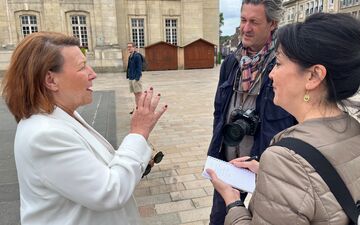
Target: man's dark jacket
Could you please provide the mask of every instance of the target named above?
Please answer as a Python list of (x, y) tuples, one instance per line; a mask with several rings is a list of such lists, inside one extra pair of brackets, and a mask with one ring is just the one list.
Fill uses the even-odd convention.
[[(275, 57), (267, 66), (262, 76), (262, 79), (260, 92), (256, 99), (256, 111), (260, 118), (260, 126), (254, 136), (254, 144), (251, 151), (251, 155), (255, 155), (260, 156), (268, 146), (274, 135), (283, 130), (295, 124), (296, 120), (288, 113), (280, 107), (274, 105), (273, 100), (274, 94), (272, 86), (272, 82), (269, 77), (269, 74), (274, 66), (275, 62)], [(233, 93), (233, 85), (239, 65), (238, 62), (233, 53), (226, 58), (222, 64), (220, 72), (220, 76), (214, 103), (214, 107), (213, 136), (208, 151), (208, 155), (224, 160), (225, 160), (225, 154), (221, 150), (223, 138), (222, 129), (226, 121), (227, 110)]]
[(129, 56), (128, 62), (127, 75), (127, 79), (132, 80), (140, 80), (140, 79), (142, 75), (142, 59), (140, 53), (136, 52), (133, 53), (133, 54)]
[[(283, 130), (297, 123), (296, 122), (295, 118), (278, 106), (274, 105), (273, 100), (274, 94), (272, 86), (272, 82), (269, 76), (270, 73), (275, 64), (275, 57), (267, 66), (263, 72), (260, 92), (256, 99), (256, 111), (259, 116), (261, 121), (257, 131), (254, 136), (254, 143), (251, 152), (251, 156), (255, 155), (260, 156), (265, 151), (274, 135)], [(208, 155), (224, 160), (225, 160), (225, 154), (222, 148), (223, 140), (222, 129), (226, 121), (227, 110), (232, 96), (234, 80), (239, 66), (238, 60), (235, 58), (234, 54), (230, 54), (224, 61), (221, 67), (220, 76), (214, 103), (214, 107), (213, 136), (208, 151)], [(211, 225), (220, 225), (224, 224), (224, 219), (226, 214), (225, 209), (225, 203), (219, 194), (215, 190), (214, 194), (213, 205), (211, 215)]]

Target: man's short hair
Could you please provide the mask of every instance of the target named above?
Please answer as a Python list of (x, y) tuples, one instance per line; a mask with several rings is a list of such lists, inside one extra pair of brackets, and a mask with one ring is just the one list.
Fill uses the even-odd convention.
[(280, 22), (280, 21), (283, 16), (284, 10), (282, 6), (282, 1), (280, 0), (243, 0), (242, 2), (242, 6), (245, 4), (249, 4), (258, 5), (263, 4), (265, 8), (265, 12), (266, 16), (268, 22), (274, 21), (276, 22)]

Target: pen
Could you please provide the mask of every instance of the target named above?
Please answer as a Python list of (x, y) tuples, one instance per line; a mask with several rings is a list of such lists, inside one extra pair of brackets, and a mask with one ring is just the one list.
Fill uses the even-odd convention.
[(258, 158), (258, 156), (253, 156), (249, 158), (244, 161), (247, 162), (254, 160), (257, 160)]

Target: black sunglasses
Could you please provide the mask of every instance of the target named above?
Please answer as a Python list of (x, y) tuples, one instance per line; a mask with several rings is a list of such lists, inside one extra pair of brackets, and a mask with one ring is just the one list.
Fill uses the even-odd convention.
[[(161, 151), (157, 153), (156, 154), (153, 159), (154, 163), (158, 164), (159, 163), (161, 162), (164, 156), (164, 155)], [(148, 164), (146, 168), (144, 174), (143, 172), (142, 178), (150, 173), (151, 169), (152, 168), (150, 164)]]

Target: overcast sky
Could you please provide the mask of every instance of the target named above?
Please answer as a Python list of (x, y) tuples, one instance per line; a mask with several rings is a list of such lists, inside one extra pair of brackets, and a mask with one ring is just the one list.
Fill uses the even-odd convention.
[(242, 0), (220, 0), (220, 12), (223, 12), (224, 18), (224, 24), (221, 28), (222, 32), (222, 35), (232, 35), (235, 33), (235, 29), (240, 23), (240, 7)]

